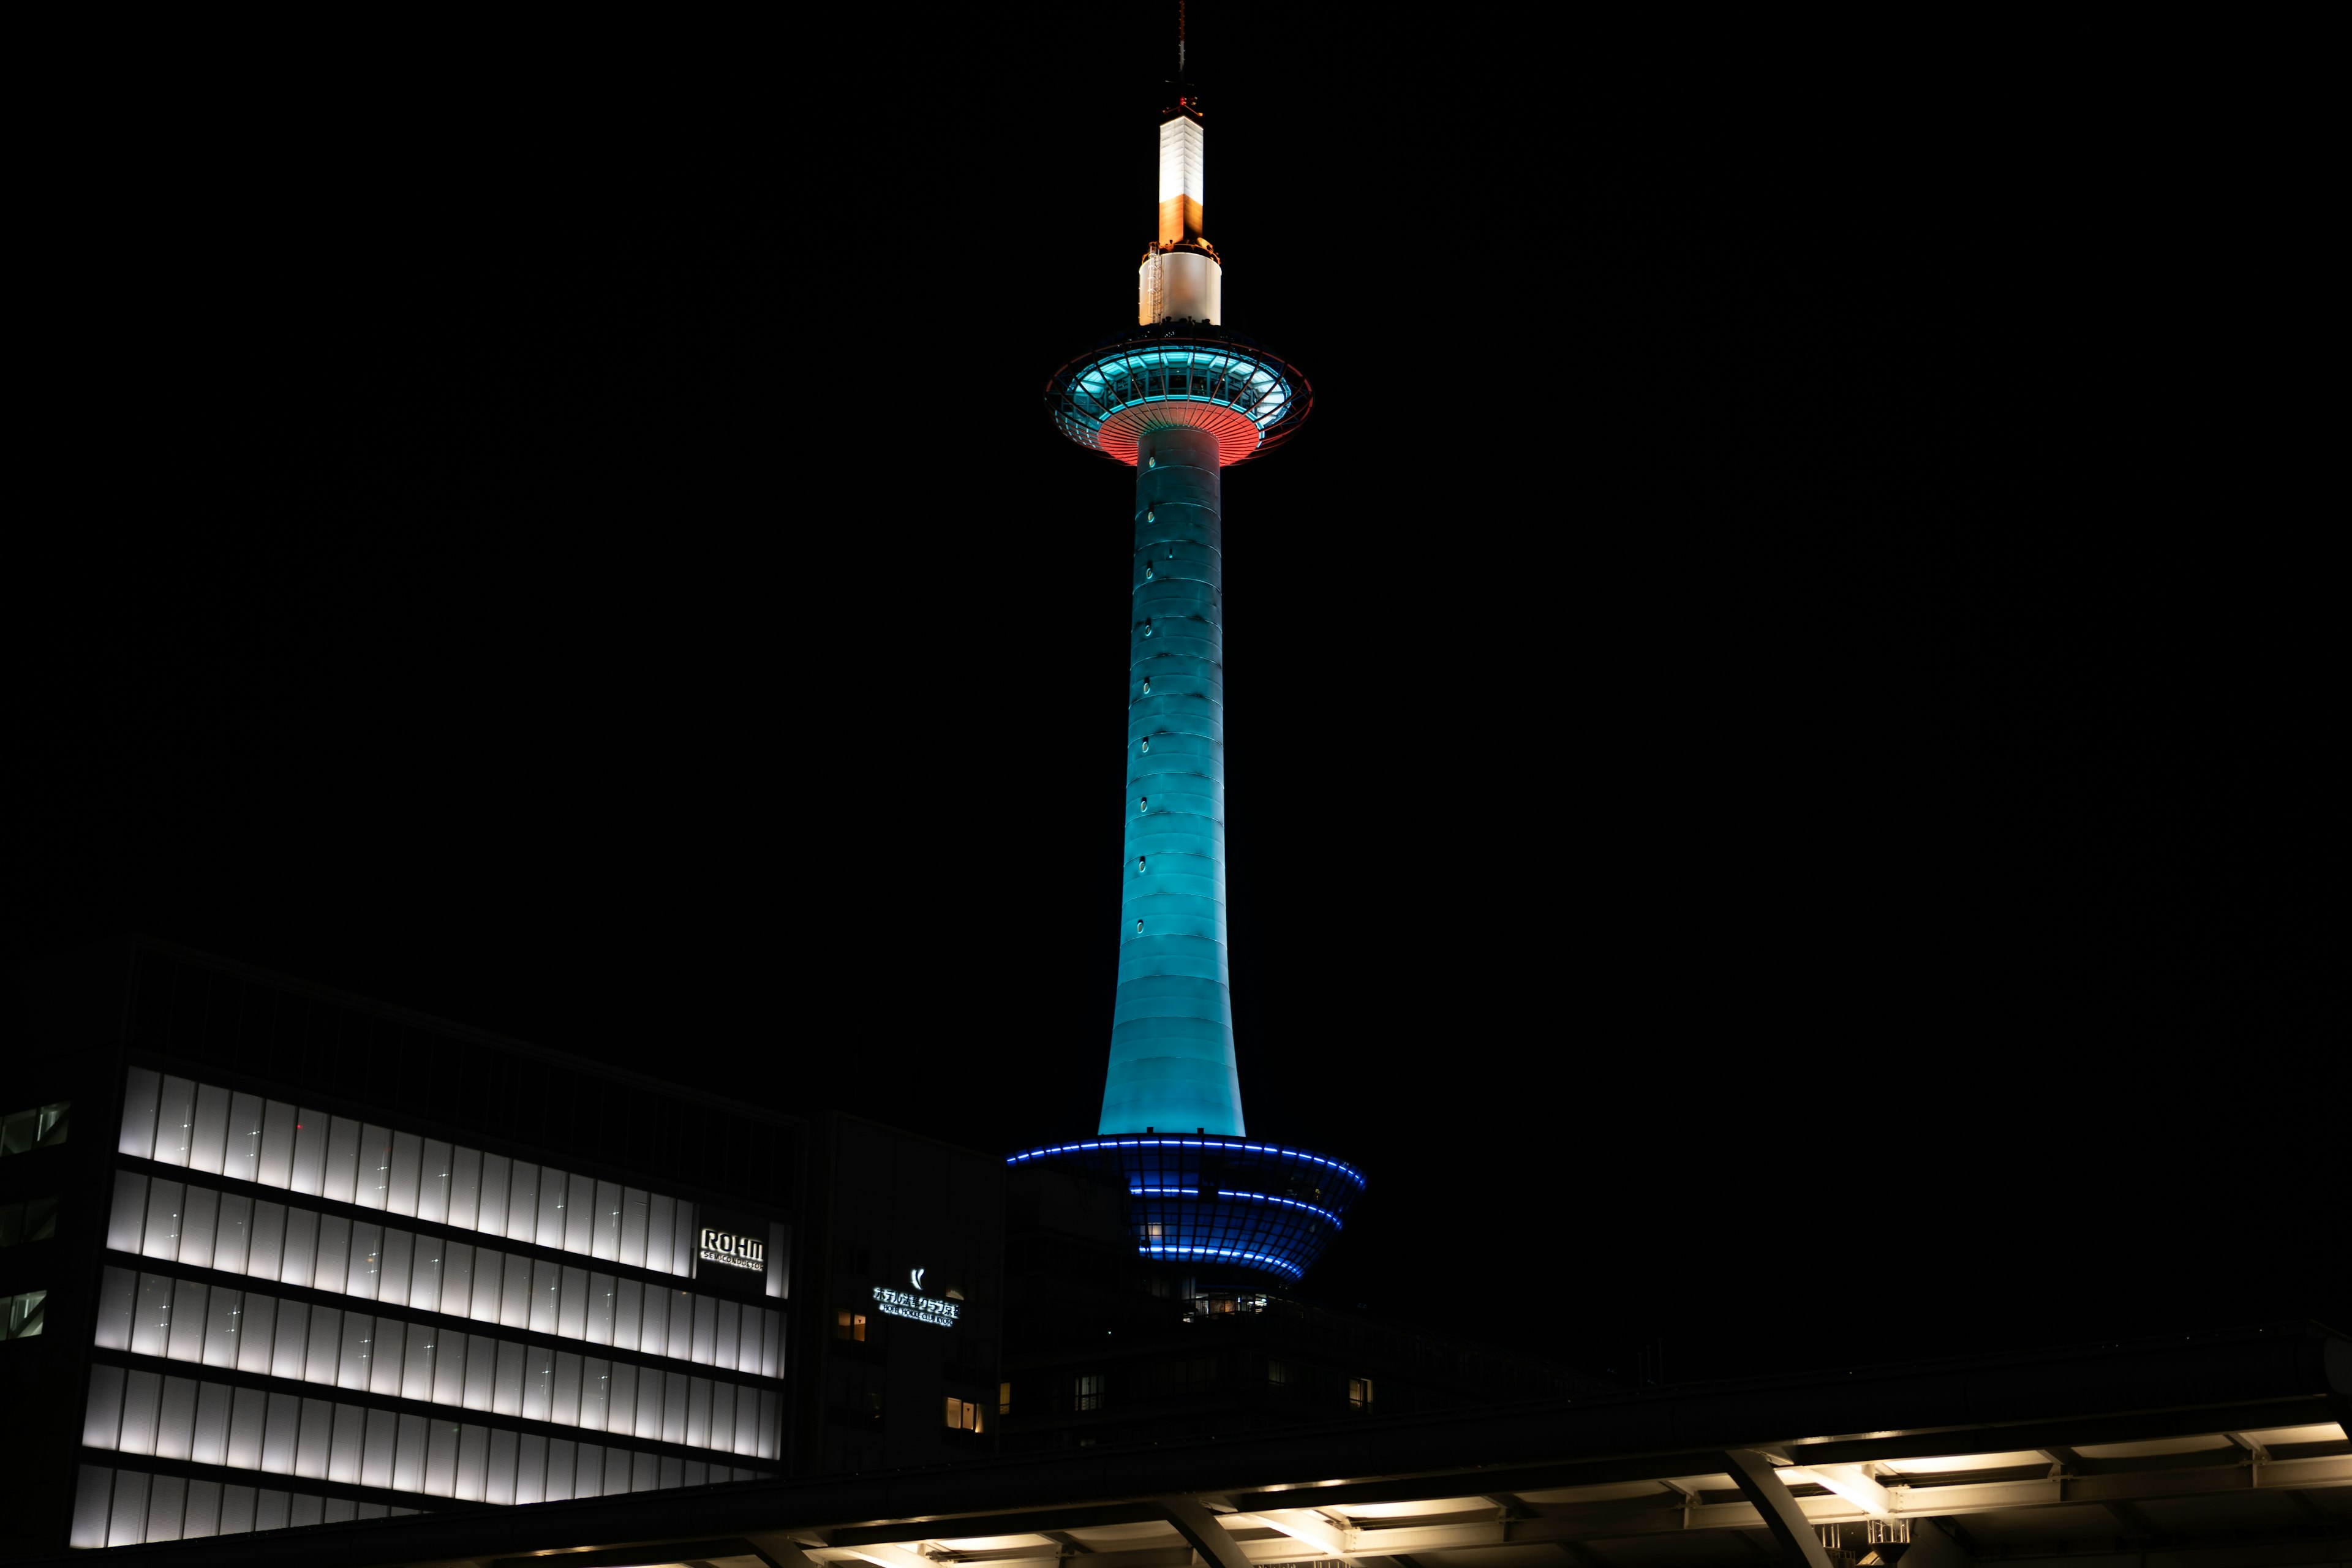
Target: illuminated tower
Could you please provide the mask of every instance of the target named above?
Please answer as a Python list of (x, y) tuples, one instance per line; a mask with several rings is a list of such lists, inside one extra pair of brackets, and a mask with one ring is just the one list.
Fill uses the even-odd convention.
[(1013, 1156), (1085, 1164), (1124, 1180), (1138, 1248), (1152, 1256), (1295, 1280), (1321, 1252), (1363, 1180), (1342, 1162), (1246, 1138), (1230, 1013), (1225, 912), (1221, 472), (1287, 439), (1306, 420), (1312, 392), (1296, 367), (1222, 323), (1222, 259), (1203, 236), (1205, 134), (1198, 98), (1184, 86), (1180, 76), (1159, 128), (1159, 235), (1139, 263), (1138, 324), (1070, 362), (1047, 384), (1046, 409), (1066, 437), (1136, 469), (1127, 721), (1126, 819), (1117, 998), (1100, 1126), (1094, 1139)]

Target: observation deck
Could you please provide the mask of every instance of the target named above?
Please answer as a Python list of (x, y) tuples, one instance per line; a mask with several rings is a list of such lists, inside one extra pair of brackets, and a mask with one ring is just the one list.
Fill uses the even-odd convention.
[(1045, 390), (1045, 405), (1058, 430), (1074, 442), (1133, 468), (1139, 461), (1139, 437), (1148, 430), (1189, 426), (1212, 431), (1219, 443), (1219, 467), (1231, 466), (1280, 445), (1302, 425), (1312, 405), (1312, 388), (1298, 369), (1245, 335), (1202, 321), (1142, 325), (1101, 342), (1055, 373)]
[(1343, 1226), (1345, 1214), (1364, 1189), (1363, 1174), (1343, 1161), (1240, 1136), (1144, 1134), (1104, 1135), (1033, 1149), (1007, 1157), (1008, 1167), (1048, 1163), (1118, 1184), (1125, 1191), (1129, 1229), (1139, 1255), (1160, 1261), (1187, 1262), (1246, 1279), (1298, 1280)]

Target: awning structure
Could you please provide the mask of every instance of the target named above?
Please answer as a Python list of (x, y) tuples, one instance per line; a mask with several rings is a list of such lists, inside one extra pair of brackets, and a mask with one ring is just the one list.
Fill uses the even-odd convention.
[(730, 1568), (1237, 1568), (1273, 1563), (1391, 1568), (1646, 1568), (1650, 1565), (2039, 1563), (2167, 1568), (2259, 1568), (2352, 1562), (2352, 1339), (2310, 1325), (2212, 1336), (1643, 1391), (1593, 1399), (1162, 1446), (1142, 1444), (874, 1475), (797, 1479), (127, 1550), (143, 1561), (655, 1568), (699, 1563)]

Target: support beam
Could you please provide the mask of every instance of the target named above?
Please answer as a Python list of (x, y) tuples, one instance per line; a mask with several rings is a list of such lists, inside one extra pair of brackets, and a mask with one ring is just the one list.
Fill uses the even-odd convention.
[(1886, 1489), (1873, 1476), (1867, 1467), (1860, 1464), (1830, 1464), (1785, 1470), (1780, 1473), (1783, 1484), (1810, 1481), (1818, 1484), (1865, 1511), (1881, 1519), (1895, 1518), (1896, 1510)]
[(1735, 1449), (1724, 1452), (1724, 1467), (1748, 1501), (1755, 1507), (1790, 1568), (1832, 1568), (1811, 1523), (1762, 1452)]
[(1309, 1545), (1327, 1557), (1353, 1560), (1345, 1531), (1322, 1513), (1310, 1510), (1278, 1510), (1260, 1512), (1254, 1516), (1283, 1533)]
[(1159, 1500), (1159, 1505), (1176, 1530), (1201, 1557), (1206, 1568), (1251, 1568), (1247, 1558), (1216, 1516), (1190, 1497), (1171, 1497)]

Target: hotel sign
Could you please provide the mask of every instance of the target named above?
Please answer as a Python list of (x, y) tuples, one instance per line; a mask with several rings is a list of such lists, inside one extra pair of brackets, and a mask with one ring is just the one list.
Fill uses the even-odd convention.
[[(880, 1312), (940, 1327), (957, 1326), (961, 1304), (960, 1300), (908, 1292), (877, 1285), (871, 1291)], [(920, 1293), (924, 1268), (910, 1269), (910, 1282)]]
[(707, 1226), (700, 1228), (698, 1254), (701, 1261), (761, 1273), (765, 1271), (765, 1243), (750, 1236)]

